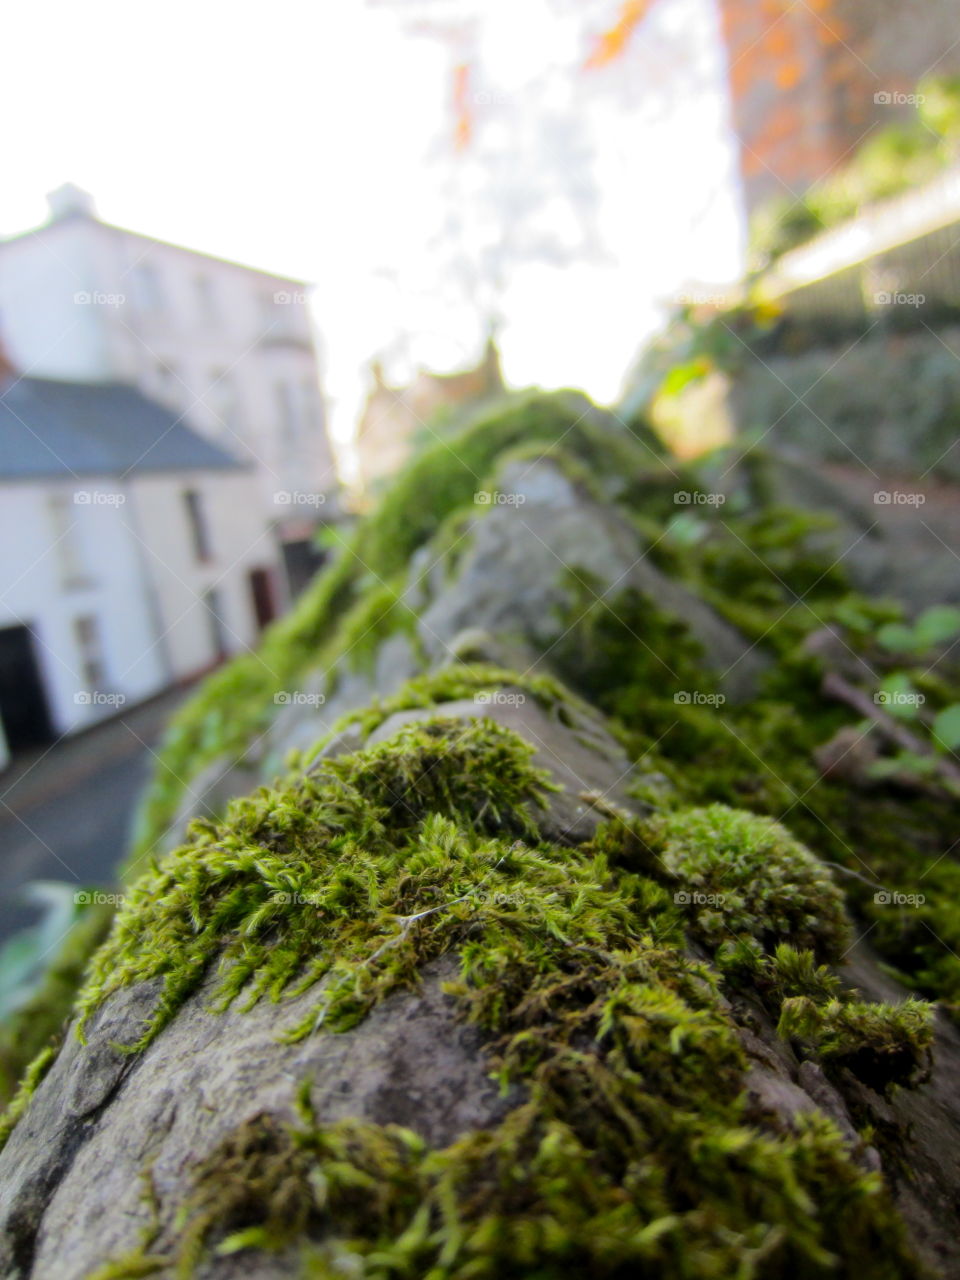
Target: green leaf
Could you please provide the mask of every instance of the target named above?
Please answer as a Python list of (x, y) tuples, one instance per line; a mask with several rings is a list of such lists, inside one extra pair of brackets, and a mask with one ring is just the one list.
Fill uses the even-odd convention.
[(932, 756), (923, 756), (916, 753), (904, 751), (893, 757), (884, 757), (873, 762), (869, 767), (868, 774), (875, 779), (884, 779), (892, 775), (903, 774), (924, 777), (934, 773), (936, 766), (936, 759)]
[(915, 628), (915, 635), (922, 648), (927, 649), (945, 643), (960, 634), (960, 607), (943, 605), (929, 608), (918, 618)]
[(900, 719), (907, 720), (917, 719), (926, 697), (917, 691), (909, 676), (903, 672), (893, 672), (886, 677), (875, 697), (876, 704), (886, 713)]
[(896, 652), (907, 652), (917, 648), (917, 637), (911, 628), (901, 623), (887, 623), (877, 631), (877, 640), (883, 647)]
[(666, 397), (679, 395), (689, 385), (704, 378), (711, 370), (711, 363), (702, 356), (686, 363), (674, 366), (666, 376), (661, 385), (660, 394)]
[(845, 599), (838, 602), (833, 608), (833, 615), (836, 620), (845, 626), (856, 631), (866, 632), (872, 629), (873, 621), (855, 599)]
[(939, 712), (934, 721), (932, 728), (933, 735), (938, 744), (948, 750), (956, 750), (960, 745), (960, 704), (952, 704)]

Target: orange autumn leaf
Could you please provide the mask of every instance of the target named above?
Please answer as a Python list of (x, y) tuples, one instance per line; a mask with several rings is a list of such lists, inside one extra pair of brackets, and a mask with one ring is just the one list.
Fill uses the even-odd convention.
[(455, 122), (454, 129), (454, 138), (456, 149), (462, 151), (469, 146), (473, 133), (473, 119), (470, 95), (470, 66), (464, 62), (455, 66), (453, 72), (453, 102)]
[(594, 69), (610, 64), (622, 55), (634, 31), (650, 9), (654, 0), (624, 0), (617, 21), (613, 27), (600, 34), (585, 65), (587, 69)]

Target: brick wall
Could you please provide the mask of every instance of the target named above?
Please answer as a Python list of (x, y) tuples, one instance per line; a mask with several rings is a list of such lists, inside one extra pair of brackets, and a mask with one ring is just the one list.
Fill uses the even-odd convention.
[(925, 73), (960, 74), (960, 11), (958, 0), (718, 0), (728, 53), (734, 129), (741, 143), (741, 166), (748, 209), (774, 195), (796, 195), (850, 156), (874, 128), (888, 123), (911, 108), (904, 104), (877, 102), (877, 94), (910, 94)]

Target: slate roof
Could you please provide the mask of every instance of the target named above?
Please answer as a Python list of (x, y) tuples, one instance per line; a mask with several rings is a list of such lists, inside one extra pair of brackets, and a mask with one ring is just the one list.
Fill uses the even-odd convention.
[(164, 406), (123, 383), (84, 383), (25, 377), (0, 390), (0, 480), (72, 475), (116, 475), (191, 469), (235, 469), (245, 465), (186, 425), (176, 410)]

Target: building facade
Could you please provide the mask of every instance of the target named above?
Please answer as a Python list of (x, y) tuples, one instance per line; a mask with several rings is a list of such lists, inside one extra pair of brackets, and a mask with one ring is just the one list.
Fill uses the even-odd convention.
[(800, 197), (807, 188), (853, 156), (873, 130), (912, 113), (912, 97), (924, 76), (960, 75), (956, 0), (718, 0), (727, 53), (732, 119), (740, 150), (742, 183), (748, 212), (772, 197)]
[(12, 751), (82, 729), (250, 647), (273, 612), (280, 569), (278, 547), (260, 516), (258, 473), (183, 424), (176, 412), (122, 384), (90, 384), (17, 377), (8, 375), (0, 390), (0, 540), (5, 568), (0, 586), (0, 768)]
[[(336, 505), (338, 482), (326, 426), (316, 346), (304, 282), (271, 274), (163, 242), (105, 223), (96, 217), (89, 195), (69, 185), (50, 195), (50, 220), (36, 230), (0, 241), (0, 338), (14, 367), (40, 377), (85, 382), (123, 382), (182, 414), (195, 430), (256, 473), (259, 508), (291, 565), (300, 566), (315, 529)], [(301, 584), (297, 567), (289, 584), (293, 595)]]
[(370, 367), (372, 382), (357, 424), (356, 441), (359, 478), (365, 489), (374, 491), (402, 466), (411, 454), (417, 436), (425, 439), (442, 434), (446, 419), (474, 411), (503, 394), (505, 389), (497, 346), (492, 338), (487, 341), (481, 361), (475, 367), (442, 375), (421, 368), (410, 385), (394, 385), (387, 382), (381, 362), (375, 360)]

